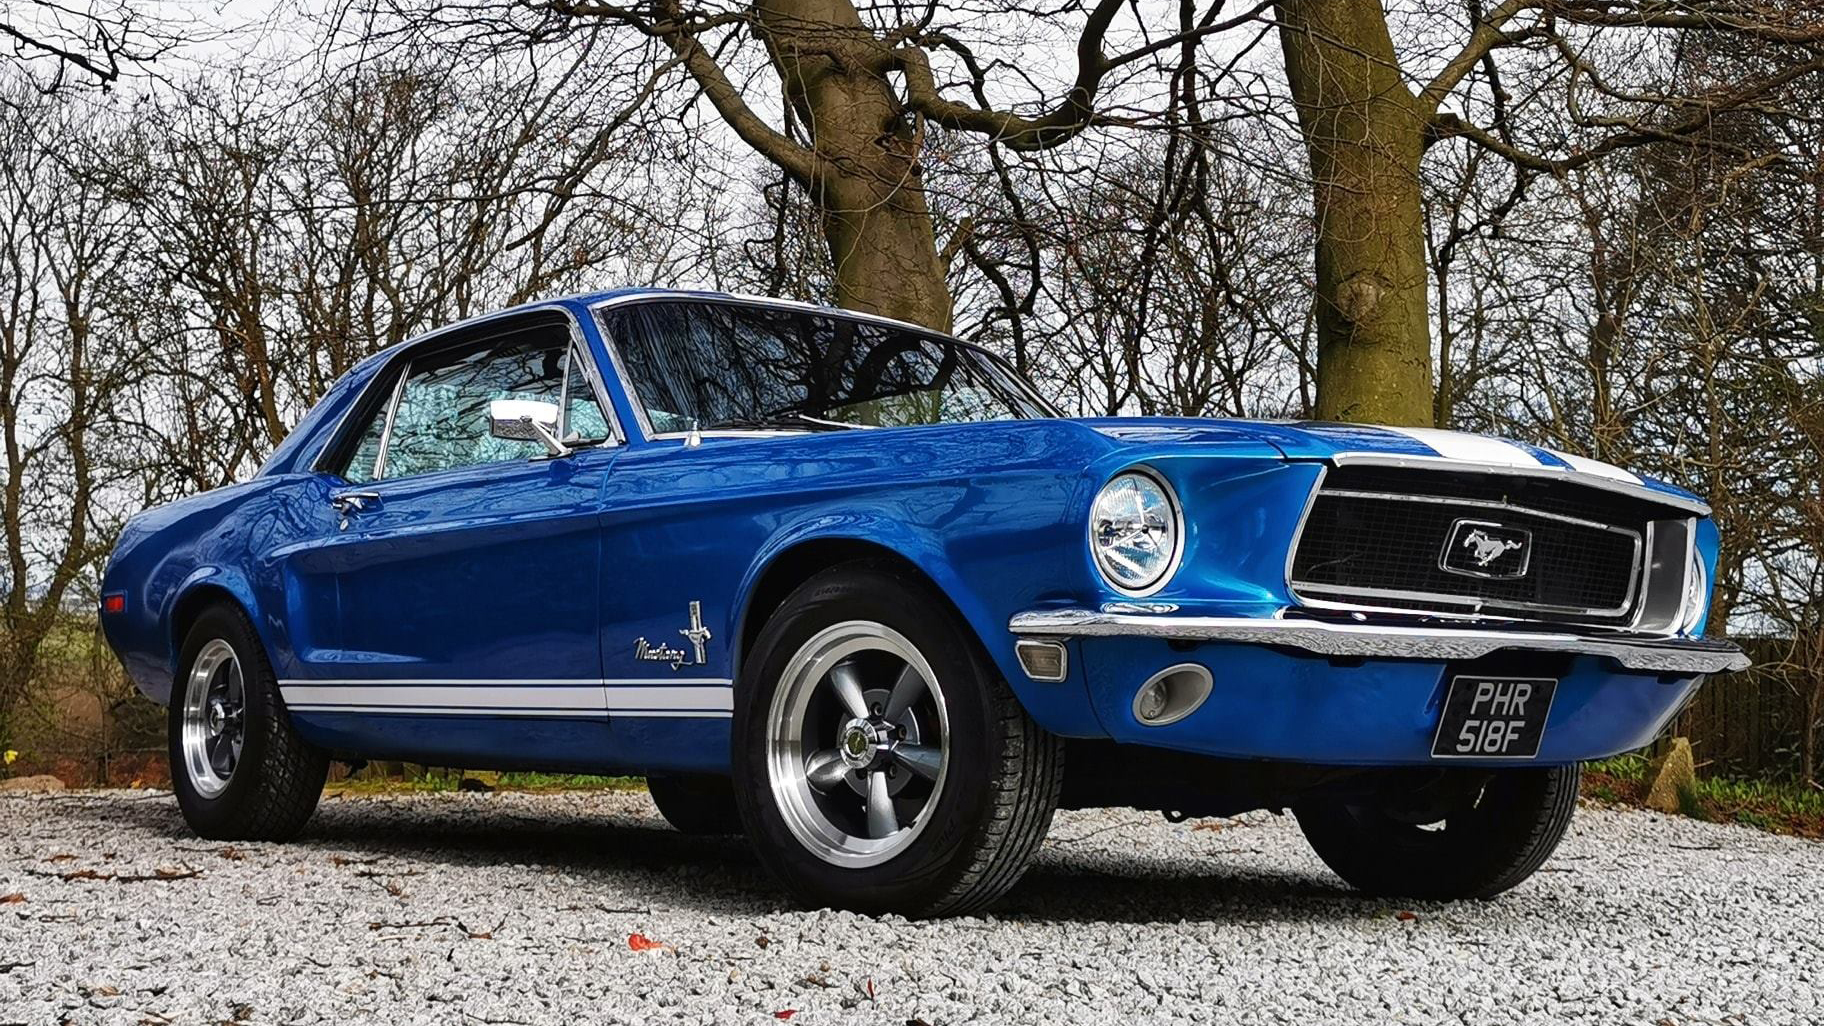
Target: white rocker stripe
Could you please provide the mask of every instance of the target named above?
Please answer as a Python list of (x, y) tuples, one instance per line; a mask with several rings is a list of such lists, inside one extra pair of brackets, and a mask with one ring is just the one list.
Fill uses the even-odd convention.
[(418, 713), (432, 715), (494, 715), (549, 716), (553, 715), (680, 716), (726, 717), (732, 714), (732, 680), (724, 678), (537, 681), (499, 680), (281, 680), (281, 692), (288, 707), (299, 712)]

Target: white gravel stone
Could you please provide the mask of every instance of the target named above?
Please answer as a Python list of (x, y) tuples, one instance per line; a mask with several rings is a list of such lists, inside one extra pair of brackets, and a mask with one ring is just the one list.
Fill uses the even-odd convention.
[[(642, 793), (462, 794), (327, 800), (302, 840), (289, 845), (204, 843), (187, 832), (169, 795), (143, 791), (0, 797), (0, 894), (25, 897), (0, 906), (0, 1023), (773, 1023), (788, 1010), (793, 1024), (1017, 1022), (1390, 1023), (1816, 1024), (1824, 1020), (1824, 844), (1639, 812), (1584, 808), (1545, 871), (1504, 897), (1485, 903), (1397, 905), (1352, 895), (1311, 856), (1292, 821), (1263, 814), (1171, 825), (1154, 815), (1115, 811), (1061, 813), (1038, 864), (989, 916), (927, 922), (790, 908), (740, 841), (691, 839), (668, 831)], [(632, 951), (635, 932), (666, 946)]]

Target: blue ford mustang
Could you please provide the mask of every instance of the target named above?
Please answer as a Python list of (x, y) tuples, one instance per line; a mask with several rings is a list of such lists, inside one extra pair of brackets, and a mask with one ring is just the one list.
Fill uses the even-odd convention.
[(1291, 807), (1318, 854), (1348, 882), (1370, 892), (1451, 898), (1497, 894), (1535, 871), (1568, 827), (1581, 761), (1645, 745), (1711, 673), (1746, 663), (1735, 647), (1701, 638), (1718, 538), (1701, 500), (1608, 465), (1515, 442), (1431, 430), (1192, 419), (1068, 419), (988, 352), (901, 323), (781, 302), (685, 292), (617, 291), (535, 304), (455, 325), (376, 354), (339, 380), (251, 480), (138, 514), (125, 529), (104, 577), (104, 630), (140, 689), (168, 706), (173, 782), (185, 818), (204, 837), (277, 839), (296, 834), (313, 811), (331, 759), (644, 774), (666, 819), (683, 831), (747, 833), (768, 869), (805, 902), (922, 915), (974, 910), (1008, 890), (1038, 847), (1056, 807), (1127, 806), (1192, 817)]

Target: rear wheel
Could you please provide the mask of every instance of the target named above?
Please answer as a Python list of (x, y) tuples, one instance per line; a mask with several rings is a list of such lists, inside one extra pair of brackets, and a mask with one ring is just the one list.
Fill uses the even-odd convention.
[(733, 725), (736, 798), (747, 830), (766, 866), (806, 904), (912, 915), (950, 914), (977, 909), (1005, 893), (1018, 879), (1048, 830), (1061, 779), (1061, 745), (1028, 718), (966, 627), (931, 586), (888, 565), (850, 564), (824, 572), (795, 591), (766, 624), (742, 670)]
[(225, 840), (284, 840), (296, 835), (315, 809), (327, 774), (328, 755), (302, 741), (292, 728), (264, 650), (244, 612), (235, 607), (220, 604), (203, 611), (186, 636), (171, 697), (168, 717), (169, 753), (174, 791), (186, 822), (202, 837)]
[(699, 775), (664, 775), (649, 777), (647, 781), (649, 793), (661, 814), (672, 827), (681, 833), (695, 835), (720, 835), (740, 833), (741, 825), (731, 782), (727, 777)]
[(1428, 812), (1428, 803), (1410, 801), (1411, 796), (1391, 795), (1375, 800), (1312, 800), (1293, 807), (1306, 838), (1322, 860), (1351, 886), (1371, 894), (1442, 900), (1491, 897), (1513, 887), (1537, 871), (1561, 841), (1574, 814), (1581, 767), (1573, 766), (1497, 771), (1442, 809)]

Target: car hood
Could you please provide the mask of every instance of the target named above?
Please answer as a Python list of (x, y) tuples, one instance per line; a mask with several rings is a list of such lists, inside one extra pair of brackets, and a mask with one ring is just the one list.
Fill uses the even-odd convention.
[(1272, 445), (1289, 459), (1422, 466), (1451, 466), (1542, 476), (1562, 474), (1592, 485), (1703, 511), (1703, 503), (1697, 496), (1677, 486), (1603, 462), (1515, 440), (1446, 430), (1335, 423), (1192, 418), (1090, 418), (1080, 421), (1107, 437), (1130, 443), (1184, 445), (1261, 442)]

